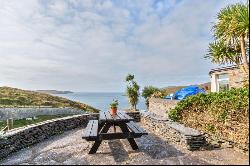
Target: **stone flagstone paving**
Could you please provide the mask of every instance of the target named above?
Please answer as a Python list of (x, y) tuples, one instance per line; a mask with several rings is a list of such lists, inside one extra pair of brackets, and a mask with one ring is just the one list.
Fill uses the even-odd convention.
[(88, 152), (93, 142), (88, 142), (82, 139), (81, 138), (84, 129), (75, 129), (53, 137), (30, 147), (14, 153), (4, 160), (0, 161), (0, 165), (24, 165), (33, 164), (52, 165), (50, 164), (59, 165), (68, 165), (72, 164), (76, 165), (91, 164), (129, 164), (133, 165), (140, 164), (146, 165), (163, 164), (175, 165), (192, 164), (198, 165), (217, 164), (249, 164), (248, 155), (244, 154), (233, 149), (224, 149), (200, 151), (191, 152), (176, 145), (169, 144), (158, 136), (149, 132), (149, 135), (136, 139), (139, 147), (137, 151), (132, 150), (127, 140), (121, 140), (103, 141), (96, 154), (89, 155)]

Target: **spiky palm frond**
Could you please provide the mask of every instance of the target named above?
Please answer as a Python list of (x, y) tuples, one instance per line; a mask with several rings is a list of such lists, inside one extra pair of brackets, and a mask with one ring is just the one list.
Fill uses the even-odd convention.
[(237, 28), (236, 30), (238, 35), (240, 36), (240, 35), (244, 34), (244, 36), (248, 36), (249, 34), (249, 9), (248, 5), (239, 4), (237, 8), (236, 7), (235, 12), (237, 15), (237, 24), (238, 22)]
[(243, 35), (248, 37), (249, 29), (249, 14), (248, 5), (247, 5), (240, 3), (236, 3), (236, 4), (228, 6), (225, 8), (221, 9), (217, 16), (218, 22), (213, 26), (214, 34), (216, 40), (220, 40), (225, 42), (226, 44), (231, 46), (240, 44), (239, 43), (239, 38), (243, 33)]
[(235, 63), (236, 64), (240, 64), (241, 60), (240, 55), (240, 51), (238, 48), (237, 50), (233, 48), (227, 46), (224, 42), (218, 41), (209, 44), (208, 52), (204, 57), (207, 59), (212, 59), (210, 60), (214, 63), (221, 64), (231, 64)]

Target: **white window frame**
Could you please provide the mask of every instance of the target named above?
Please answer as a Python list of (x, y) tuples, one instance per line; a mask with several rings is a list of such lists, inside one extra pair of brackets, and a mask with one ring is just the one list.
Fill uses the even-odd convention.
[[(229, 75), (228, 73), (222, 73), (218, 74), (218, 75), (216, 83), (216, 85), (217, 89), (216, 87), (218, 93), (220, 90), (220, 86), (219, 85), (221, 84), (218, 84), (222, 81), (228, 81), (228, 86), (229, 84)], [(227, 78), (219, 78), (219, 75), (224, 75), (222, 74), (227, 74), (228, 76)], [(229, 87), (230, 87), (231, 86), (229, 86)]]

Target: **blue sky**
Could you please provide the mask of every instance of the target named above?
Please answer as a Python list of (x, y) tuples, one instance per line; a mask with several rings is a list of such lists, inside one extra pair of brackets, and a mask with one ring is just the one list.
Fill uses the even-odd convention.
[(194, 84), (206, 82), (210, 80), (208, 73), (210, 69), (217, 66), (204, 59), (207, 49), (208, 43), (212, 41), (212, 35), (211, 28), (217, 13), (221, 8), (233, 3), (241, 1), (235, 0), (209, 0), (205, 1), (197, 0), (101, 0), (30, 0), (14, 0), (8, 1), (0, 0), (0, 86), (9, 86), (27, 89), (51, 89), (81, 91), (124, 91), (126, 85), (124, 78), (129, 73), (134, 73), (137, 81), (141, 86), (152, 85), (159, 87)]

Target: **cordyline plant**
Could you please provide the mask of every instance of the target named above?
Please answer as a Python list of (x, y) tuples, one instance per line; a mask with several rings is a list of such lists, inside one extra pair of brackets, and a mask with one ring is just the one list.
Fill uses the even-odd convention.
[(215, 41), (209, 44), (208, 52), (205, 58), (211, 59), (212, 63), (223, 64), (236, 64), (242, 70), (245, 75), (245, 82), (248, 83), (249, 77), (249, 70), (248, 55), (247, 53), (249, 49), (249, 4), (238, 3), (230, 5), (225, 8), (221, 9), (217, 16), (217, 22), (214, 24), (213, 29)]
[(136, 107), (138, 103), (140, 94), (139, 90), (140, 88), (138, 84), (137, 84), (135, 80), (134, 82), (134, 75), (128, 74), (126, 78), (126, 82), (128, 83), (126, 91), (126, 94), (128, 98), (128, 100), (131, 106), (131, 109), (136, 110)]

